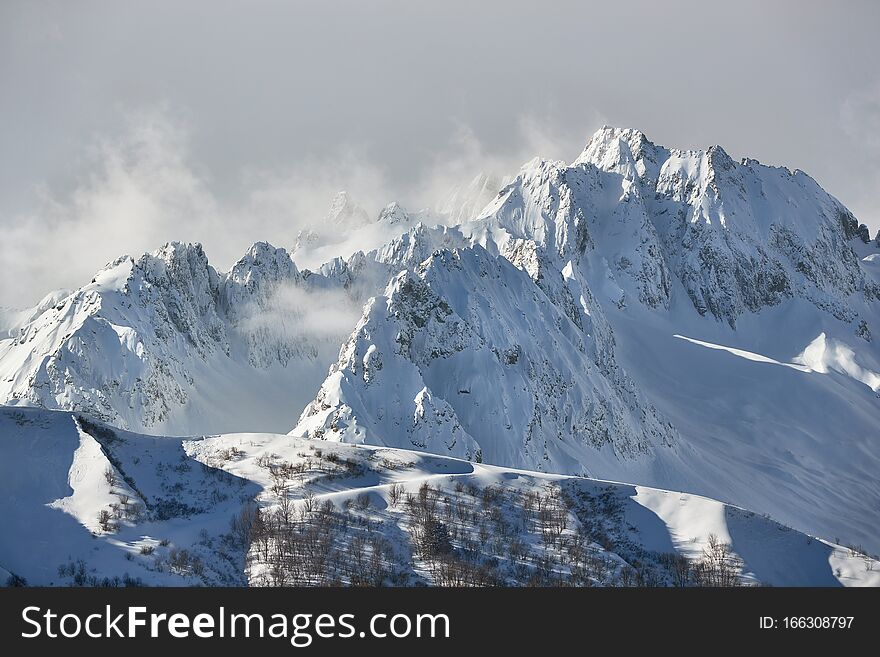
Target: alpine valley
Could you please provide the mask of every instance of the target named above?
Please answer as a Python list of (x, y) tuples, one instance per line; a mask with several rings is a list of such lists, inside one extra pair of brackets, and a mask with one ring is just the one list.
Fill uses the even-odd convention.
[(151, 254), (119, 257), (78, 290), (51, 292), (32, 309), (0, 311), (0, 508), (6, 528), (0, 538), (0, 573), (12, 583), (42, 584), (472, 584), (681, 585), (702, 584), (880, 585), (880, 472), (880, 244), (847, 208), (804, 172), (733, 159), (719, 146), (691, 152), (654, 145), (640, 131), (605, 127), (595, 133), (572, 164), (533, 159), (505, 184), (485, 174), (454, 190), (442, 208), (412, 212), (393, 202), (373, 218), (345, 192), (333, 199), (329, 215), (290, 237), (290, 251), (258, 241), (225, 273), (216, 270), (199, 244), (169, 243)]

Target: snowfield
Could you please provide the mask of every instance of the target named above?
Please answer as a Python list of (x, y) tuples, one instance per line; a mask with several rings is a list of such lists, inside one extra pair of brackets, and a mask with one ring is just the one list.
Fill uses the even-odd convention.
[[(336, 583), (370, 585), (695, 585), (712, 576), (733, 577), (739, 584), (880, 586), (880, 562), (857, 551), (802, 534), (761, 515), (699, 496), (639, 486), (490, 466), (424, 452), (307, 440), (276, 434), (244, 433), (189, 439), (137, 435), (85, 420), (69, 413), (7, 407), (0, 409), (0, 496), (4, 529), (0, 542), (0, 568), (35, 585), (323, 585)], [(706, 570), (707, 554), (720, 557), (723, 569)]]

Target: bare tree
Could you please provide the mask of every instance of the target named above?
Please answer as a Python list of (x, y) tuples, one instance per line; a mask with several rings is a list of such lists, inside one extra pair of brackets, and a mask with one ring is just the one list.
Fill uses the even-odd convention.
[(402, 485), (396, 483), (391, 486), (389, 490), (389, 502), (392, 507), (397, 507), (402, 499), (404, 493), (404, 489)]
[(302, 508), (307, 514), (311, 514), (315, 510), (316, 506), (315, 498), (315, 494), (312, 490), (307, 490), (304, 494), (302, 500)]
[(240, 546), (249, 546), (256, 530), (261, 521), (260, 513), (256, 505), (252, 503), (246, 503), (241, 509), (230, 521), (230, 531), (234, 538)]
[(694, 565), (694, 570), (696, 581), (700, 586), (713, 587), (733, 587), (741, 585), (740, 576), (743, 566), (743, 560), (732, 551), (730, 544), (721, 542), (716, 535), (710, 534), (708, 538), (708, 545), (704, 549), (701, 561)]
[(98, 518), (98, 522), (100, 527), (102, 531), (109, 532), (113, 531), (115, 529), (115, 525), (112, 514), (106, 509), (102, 509), (99, 513)]
[(369, 509), (371, 502), (369, 493), (362, 493), (357, 496), (356, 501), (356, 505), (357, 509), (361, 511), (365, 511)]
[(691, 582), (692, 574), (692, 565), (690, 559), (683, 555), (679, 554), (675, 554), (672, 558), (670, 566), (675, 586), (680, 587), (685, 587)]

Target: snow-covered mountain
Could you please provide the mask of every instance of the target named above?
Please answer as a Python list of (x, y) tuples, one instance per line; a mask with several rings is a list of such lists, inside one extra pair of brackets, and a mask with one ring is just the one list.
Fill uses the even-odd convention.
[(719, 145), (703, 151), (682, 151), (655, 146), (640, 131), (604, 128), (596, 133), (573, 164), (533, 160), (470, 227), (476, 239), (501, 251), (510, 239), (532, 239), (555, 257), (562, 267), (569, 262), (581, 267), (604, 299), (620, 306), (637, 301), (653, 308), (670, 306), (673, 282), (681, 285), (697, 311), (734, 324), (740, 316), (795, 298), (808, 300), (846, 322), (862, 319), (851, 302), (853, 294), (873, 302), (880, 292), (876, 281), (865, 276), (850, 242), (867, 234), (848, 210), (803, 172), (762, 165), (753, 160), (733, 161)]
[(384, 295), (370, 300), (354, 334), (342, 347), (340, 358), (312, 404), (305, 411), (293, 434), (351, 442), (413, 448), (487, 462), (555, 471), (583, 471), (598, 454), (615, 463), (673, 446), (674, 433), (616, 364), (611, 336), (576, 304), (559, 272), (547, 272), (538, 286), (524, 270), (477, 247), (438, 251), (414, 270), (402, 272), (391, 281)]
[[(440, 228), (447, 225), (454, 225), (449, 215), (429, 209), (408, 210), (395, 200), (381, 209), (373, 220), (362, 218), (368, 216), (360, 208), (355, 216), (358, 220), (334, 221), (330, 218), (336, 215), (334, 208), (339, 204), (338, 197), (333, 203), (328, 217), (320, 224), (309, 230), (307, 234), (301, 232), (292, 251), (292, 256), (300, 267), (316, 270), (322, 270), (338, 261), (348, 261), (360, 254), (372, 259), (371, 254), (375, 252), (378, 258), (390, 265), (388, 250), (396, 249), (402, 235), (421, 225), (427, 228)], [(346, 203), (351, 206), (352, 202), (345, 194)], [(469, 217), (476, 216), (480, 208)]]
[[(309, 293), (322, 283), (319, 277), (311, 276), (308, 284), (287, 253), (264, 243), (257, 243), (225, 274), (220, 274), (210, 265), (200, 245), (172, 243), (137, 260), (124, 256), (101, 270), (89, 284), (73, 292), (52, 297), (0, 343), (0, 397), (4, 402), (80, 411), (120, 427), (162, 433), (211, 432), (230, 426), (241, 428), (256, 425), (284, 429), (313, 392), (304, 381), (318, 383), (340, 338), (338, 327), (315, 327), (308, 331), (298, 324), (304, 313), (315, 314), (310, 304), (331, 313), (328, 304), (347, 304), (346, 297)], [(299, 389), (302, 401), (294, 398)]]
[(390, 279), (404, 269), (413, 269), (432, 255), (435, 251), (468, 247), (472, 244), (456, 227), (434, 226), (430, 227), (419, 221), (408, 221), (409, 227), (401, 227), (401, 233), (383, 243), (377, 248), (369, 250), (357, 250), (346, 258), (337, 257), (323, 264), (317, 271), (328, 283), (346, 290), (352, 298), (358, 300), (363, 304), (371, 297), (381, 293), (387, 285)]
[[(396, 279), (369, 306), (317, 396), (291, 433), (359, 443), (416, 447), (447, 453), (481, 455), (486, 462), (625, 480), (702, 493), (761, 510), (802, 529), (880, 547), (876, 523), (858, 520), (865, 508), (880, 508), (879, 356), (871, 329), (879, 325), (877, 251), (850, 212), (804, 173), (733, 160), (718, 146), (702, 151), (677, 151), (654, 145), (637, 131), (605, 128), (596, 133), (573, 164), (534, 160), (474, 219), (457, 227), (467, 242), (485, 247), (438, 254)], [(525, 273), (517, 278), (504, 260)]]
[(192, 440), (141, 435), (115, 429), (70, 413), (0, 406), (0, 509), (5, 525), (0, 537), (0, 582), (45, 586), (200, 585), (517, 585), (640, 586), (747, 585), (880, 586), (880, 561), (858, 551), (805, 535), (755, 513), (698, 496), (651, 488), (502, 468), (413, 451), (308, 441), (284, 435), (251, 433), (214, 436)]
[[(0, 338), (0, 402), (80, 411), (122, 427), (152, 433), (210, 433), (260, 429), (341, 442), (419, 450), (507, 467), (610, 479), (696, 493), (759, 511), (799, 530), (880, 551), (877, 510), (880, 506), (880, 353), (875, 336), (880, 326), (880, 249), (851, 213), (805, 173), (732, 158), (719, 146), (688, 152), (654, 145), (639, 131), (602, 128), (572, 164), (532, 160), (479, 211), (462, 210), (451, 227), (437, 212), (410, 212), (393, 202), (372, 221), (344, 194), (322, 224), (338, 228), (315, 240), (301, 240), (293, 263), (285, 251), (259, 243), (226, 274), (214, 271), (200, 247), (174, 244), (141, 259), (120, 258), (79, 291), (52, 297), (32, 312), (4, 315), (9, 338)], [(494, 186), (478, 179), (460, 197), (474, 199)]]
[(341, 240), (346, 232), (356, 230), (369, 224), (370, 220), (367, 212), (353, 201), (348, 192), (342, 190), (337, 193), (332, 200), (326, 216), (321, 220), (309, 225), (298, 233), (292, 253), (313, 247), (316, 243)]
[(402, 221), (394, 230), (402, 233), (378, 249), (329, 262), (316, 272), (298, 269), (286, 250), (258, 242), (225, 274), (214, 270), (200, 245), (171, 243), (138, 259), (125, 256), (108, 265), (79, 290), (52, 292), (32, 309), (5, 312), (0, 341), (0, 403), (81, 411), (120, 427), (152, 433), (188, 434), (251, 429), (288, 431), (318, 389), (345, 338), (355, 326), (363, 303), (381, 290), (401, 268), (414, 267), (438, 248), (462, 247), (467, 241), (456, 229), (428, 228), (395, 204), (388, 207), (389, 222), (395, 214)]

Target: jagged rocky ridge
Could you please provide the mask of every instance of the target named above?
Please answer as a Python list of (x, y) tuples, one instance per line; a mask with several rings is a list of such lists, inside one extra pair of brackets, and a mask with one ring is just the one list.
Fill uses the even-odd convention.
[[(657, 147), (637, 131), (606, 128), (596, 133), (574, 164), (533, 160), (476, 218), (457, 227), (466, 244), (483, 245), (486, 256), (447, 251), (395, 280), (369, 307), (316, 398), (292, 432), (343, 441), (412, 447), (475, 456), (475, 442), (487, 462), (620, 479), (697, 491), (764, 510), (810, 532), (840, 534), (880, 545), (875, 528), (856, 519), (866, 506), (880, 506), (879, 360), (870, 329), (879, 323), (877, 253), (850, 212), (802, 172), (731, 159), (719, 146), (696, 152)], [(525, 272), (558, 313), (582, 330), (591, 366), (609, 386), (591, 391), (594, 404), (634, 401), (643, 414), (633, 422), (616, 423), (617, 414), (606, 415), (609, 442), (591, 442), (588, 432), (578, 431), (565, 386), (541, 388), (539, 375), (519, 387), (492, 359), (480, 359), (483, 339), (504, 354), (513, 341), (539, 361), (547, 350), (568, 355), (582, 353), (548, 322), (553, 348), (530, 339), (534, 310), (513, 321), (498, 308), (519, 303), (507, 284), (486, 292), (484, 280), (450, 264), (475, 258), (485, 263), (491, 253)], [(469, 338), (451, 350), (441, 322), (441, 300), (454, 310), (453, 323)], [(536, 434), (529, 422), (510, 422), (508, 414), (550, 408)], [(416, 289), (437, 308), (415, 321), (408, 289)], [(591, 377), (589, 367), (574, 371), (556, 363), (550, 369), (566, 381)], [(419, 337), (415, 348), (400, 346), (408, 334)]]

